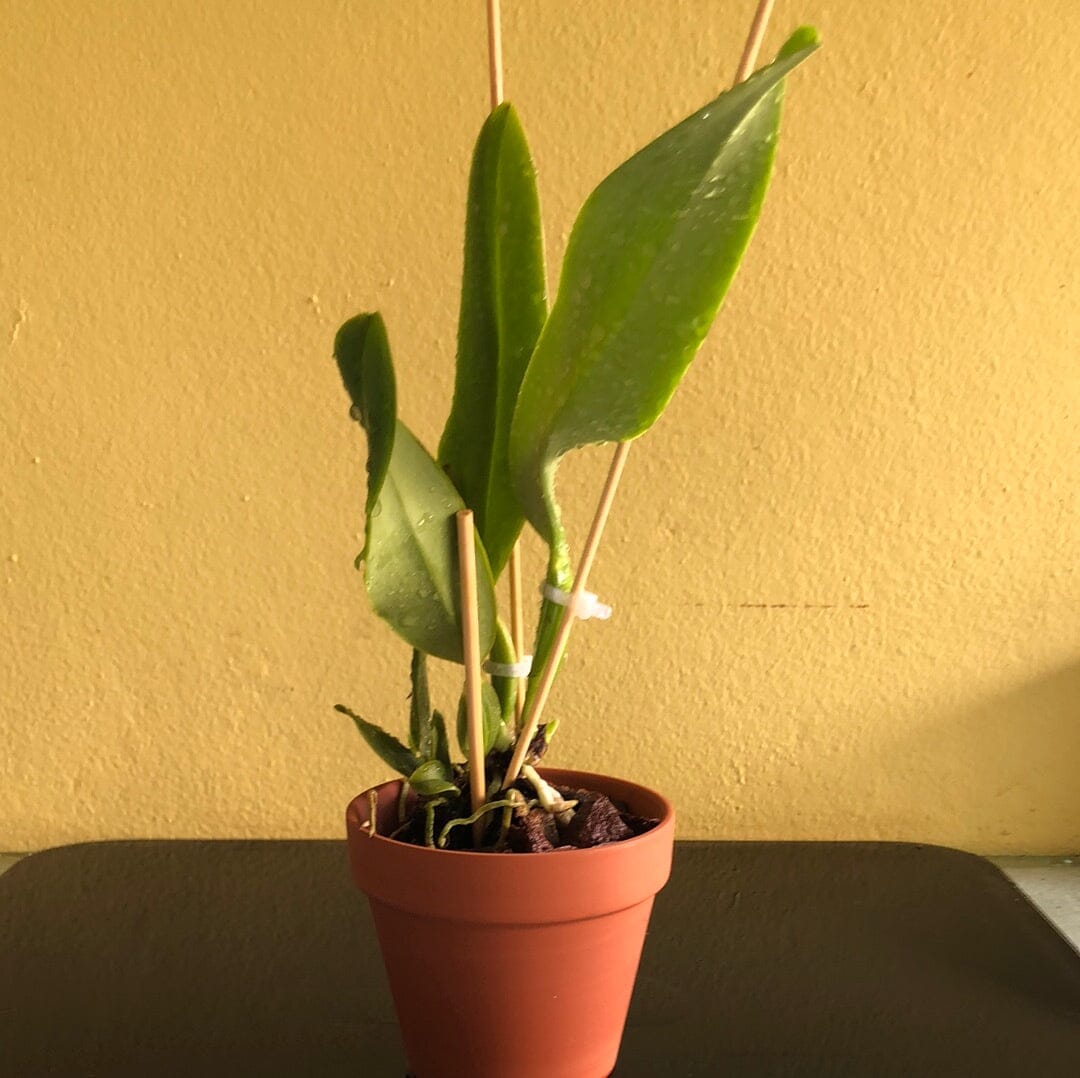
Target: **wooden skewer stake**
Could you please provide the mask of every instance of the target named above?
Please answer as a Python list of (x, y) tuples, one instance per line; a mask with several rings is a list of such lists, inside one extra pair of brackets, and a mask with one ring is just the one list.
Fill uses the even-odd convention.
[[(568, 609), (563, 617), (515, 746), (515, 750), (505, 776), (503, 788), (508, 788), (516, 781), (537, 728), (576, 618), (572, 613), (585, 590), (589, 574), (632, 442), (618, 443), (597, 507), (571, 593)], [(759, 0), (735, 78), (735, 85), (745, 80), (754, 68), (774, 0)]]
[(746, 80), (753, 71), (773, 6), (774, 0), (759, 0), (734, 80), (734, 85)]
[[(479, 628), (474, 525), (472, 510), (464, 509), (456, 514), (459, 563), (463, 653), (465, 669), (465, 684), (470, 771), (470, 791), (472, 812), (478, 811), (486, 801), (486, 781), (483, 736), (481, 659), (479, 641)], [(478, 821), (474, 828), (474, 839), (477, 846), (483, 831), (483, 821)]]

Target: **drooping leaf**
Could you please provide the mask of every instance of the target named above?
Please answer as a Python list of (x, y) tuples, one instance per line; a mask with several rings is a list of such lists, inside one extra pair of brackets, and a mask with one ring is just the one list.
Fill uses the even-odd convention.
[(364, 426), (368, 442), (367, 474), (368, 478), (365, 512), (369, 520), (381, 490), (390, 463), (396, 424), (396, 387), (385, 326), (379, 312), (359, 314), (342, 325), (335, 338), (334, 353), (344, 383), (352, 404), (351, 416)]
[(569, 238), (556, 299), (523, 381), (510, 435), (510, 462), (515, 488), (527, 517), (552, 547), (552, 565), (566, 574), (565, 539), (554, 494), (554, 473), (561, 454), (580, 445), (633, 439), (646, 431), (661, 413), (701, 343), (728, 288), (758, 218), (772, 166), (785, 76), (817, 48), (815, 31), (798, 31), (774, 62), (713, 101), (642, 149), (603, 181), (584, 204)]
[[(378, 313), (358, 316), (339, 329), (334, 348), (343, 381), (352, 401), (352, 414), (363, 425), (368, 437), (368, 487), (363, 558), (365, 582), (372, 606), (413, 648), (451, 661), (462, 662), (461, 628), (455, 514), (465, 506), (453, 484), (408, 429), (395, 418), (395, 392), (391, 357), (383, 323)], [(486, 655), (494, 638), (494, 587), (484, 545), (478, 540), (476, 546), (481, 651)]]
[[(503, 723), (500, 700), (490, 682), (483, 682), (481, 694), (483, 737), (483, 743), (485, 756), (499, 741), (509, 741), (509, 733)], [(467, 701), (463, 693), (459, 703), (457, 722), (457, 736), (459, 747), (465, 758), (469, 758)]]
[(420, 796), (429, 796), (452, 792), (459, 793), (458, 789), (451, 780), (450, 769), (444, 765), (441, 761), (432, 759), (420, 764), (408, 777), (408, 783)]
[(404, 776), (410, 776), (421, 764), (420, 758), (394, 737), (375, 724), (368, 722), (345, 706), (338, 704), (334, 709), (352, 719), (364, 740), (388, 766)]
[(512, 107), (505, 103), (493, 111), (482, 128), (475, 147), (469, 182), (455, 388), (452, 408), (439, 447), (438, 458), (476, 518), (476, 525), (497, 579), (505, 564), (524, 520), (510, 482), (507, 442), (518, 389), (546, 316), (546, 289), (542, 238), (535, 172), (524, 133)]
[(411, 662), (410, 729), (409, 737), (410, 747), (423, 758), (433, 755), (431, 751), (432, 736), (431, 725), (431, 710), (427, 671), (426, 658), (423, 652), (414, 649)]

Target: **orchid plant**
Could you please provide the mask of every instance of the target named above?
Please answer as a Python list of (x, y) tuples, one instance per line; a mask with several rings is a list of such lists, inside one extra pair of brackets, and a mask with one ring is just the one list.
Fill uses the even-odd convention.
[[(427, 811), (426, 842), (445, 846), (452, 828), (508, 804), (508, 760), (536, 763), (555, 727), (521, 722), (516, 678), (506, 674), (521, 657), (497, 608), (495, 587), (527, 522), (548, 545), (547, 589), (540, 609), (524, 706), (527, 714), (546, 666), (553, 677), (560, 656), (553, 644), (567, 608), (555, 600), (574, 586), (573, 564), (556, 495), (556, 473), (563, 454), (585, 445), (636, 440), (659, 418), (713, 322), (758, 220), (773, 164), (786, 76), (817, 48), (817, 33), (804, 27), (791, 36), (774, 61), (713, 100), (640, 150), (602, 181), (585, 201), (569, 237), (555, 300), (548, 308), (539, 203), (533, 161), (516, 111), (505, 102), (491, 112), (477, 138), (469, 181), (454, 397), (437, 453), (433, 457), (397, 416), (395, 379), (386, 328), (378, 312), (352, 317), (337, 333), (333, 349), (352, 409), (368, 440), (364, 546), (357, 559), (372, 608), (412, 648), (410, 713), (406, 742), (340, 704), (372, 749), (405, 780)], [(481, 688), (483, 745), (491, 777), (484, 806), (473, 811), (463, 793), (468, 762), (455, 763), (446, 717), (430, 704), (427, 658), (464, 663), (455, 516), (468, 507), (476, 522), (477, 621), (482, 653), (496, 672)], [(525, 766), (540, 801), (553, 812), (563, 808), (533, 769)], [(455, 723), (460, 754), (468, 756), (464, 696)], [(436, 835), (434, 806), (446, 821)]]

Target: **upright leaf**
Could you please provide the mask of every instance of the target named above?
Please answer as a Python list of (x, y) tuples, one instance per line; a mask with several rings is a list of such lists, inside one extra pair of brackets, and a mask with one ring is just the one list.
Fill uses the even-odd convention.
[(411, 748), (416, 751), (425, 759), (432, 754), (432, 718), (426, 660), (424, 653), (414, 648), (411, 665), (411, 682), (409, 740)]
[(511, 105), (503, 104), (493, 111), (482, 128), (475, 147), (469, 184), (454, 399), (437, 456), (473, 513), (496, 578), (501, 573), (524, 521), (510, 482), (507, 444), (518, 389), (546, 316), (546, 290), (540, 215), (534, 169), (523, 130)]
[(633, 439), (646, 431), (661, 413), (701, 343), (728, 288), (758, 218), (772, 166), (784, 77), (816, 49), (816, 32), (806, 29), (797, 32), (774, 62), (677, 125), (628, 160), (600, 184), (583, 206), (569, 238), (557, 296), (522, 383), (510, 438), (510, 463), (516, 490), (528, 519), (552, 546), (554, 575), (566, 575), (565, 539), (553, 490), (557, 460), (569, 449), (588, 444)]
[(441, 712), (435, 710), (432, 715), (432, 743), (431, 754), (432, 758), (440, 761), (448, 771), (451, 769), (450, 748), (447, 729), (445, 720)]
[[(393, 371), (385, 330), (377, 313), (354, 317), (341, 328), (335, 341), (335, 356), (353, 405), (351, 414), (364, 426), (368, 439), (368, 475), (366, 540), (363, 552), (365, 585), (374, 610), (416, 649), (451, 661), (462, 662), (461, 624), (455, 515), (465, 504), (447, 476), (404, 425), (396, 419)], [(487, 653), (494, 637), (495, 613), (494, 587), (483, 543), (477, 542), (477, 573), (481, 651)]]

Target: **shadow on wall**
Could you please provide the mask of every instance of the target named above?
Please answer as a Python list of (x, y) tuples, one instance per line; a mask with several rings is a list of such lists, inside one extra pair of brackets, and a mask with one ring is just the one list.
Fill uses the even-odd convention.
[[(962, 838), (950, 843), (986, 853), (1068, 854), (1080, 850), (1080, 659), (1004, 694), (989, 698), (943, 722), (924, 727), (912, 757), (914, 767), (924, 760), (927, 772), (941, 777), (934, 817), (941, 818), (943, 806)], [(994, 806), (988, 816), (985, 806)]]

